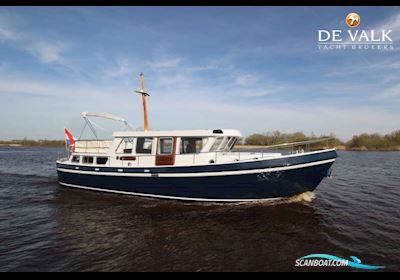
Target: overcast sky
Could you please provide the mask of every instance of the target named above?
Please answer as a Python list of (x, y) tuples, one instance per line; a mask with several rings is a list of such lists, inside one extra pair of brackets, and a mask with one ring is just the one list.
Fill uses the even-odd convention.
[[(107, 112), (127, 118), (136, 128), (143, 125), (140, 96), (132, 91), (139, 88), (139, 73), (145, 72), (147, 90), (151, 95), (149, 102), (149, 116), (150, 128), (159, 130), (180, 129), (237, 128), (246, 136), (252, 133), (279, 130), (285, 132), (301, 131), (318, 135), (333, 132), (343, 140), (348, 140), (352, 135), (367, 132), (387, 133), (400, 128), (400, 9), (391, 7), (380, 8), (342, 7), (323, 8), (303, 7), (294, 8), (266, 7), (215, 7), (211, 8), (148, 7), (56, 7), (0, 7), (0, 139), (17, 139), (25, 137), (36, 139), (63, 139), (64, 125), (77, 137), (83, 124), (79, 114), (84, 111)], [(361, 17), (360, 29), (393, 29), (394, 50), (322, 51), (317, 48), (318, 29), (348, 29), (344, 20), (348, 12), (357, 12)]]

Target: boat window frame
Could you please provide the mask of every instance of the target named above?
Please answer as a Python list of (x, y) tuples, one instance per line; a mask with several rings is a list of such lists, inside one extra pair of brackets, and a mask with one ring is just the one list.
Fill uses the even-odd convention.
[[(209, 140), (209, 137), (199, 136), (181, 136), (183, 137), (179, 137), (179, 154), (183, 155), (192, 154), (196, 154), (201, 153), (204, 148), (207, 144)], [(199, 140), (201, 140), (201, 147), (199, 151), (198, 152), (195, 145), (195, 151), (193, 152), (184, 152), (183, 154), (183, 147), (184, 139), (188, 139), (189, 138), (193, 138), (198, 140), (194, 142), (196, 143)]]
[(233, 138), (234, 140), (233, 139), (231, 146), (230, 144), (229, 150), (232, 150), (233, 148), (236, 144), (239, 138), (239, 137), (234, 136)]
[[(121, 140), (117, 147), (115, 151), (115, 154), (123, 155), (124, 154), (133, 154), (133, 151), (136, 151), (136, 141), (137, 143), (136, 137), (130, 136), (131, 137), (127, 136), (129, 137), (121, 137)], [(119, 149), (121, 145), (125, 142), (124, 139), (132, 139), (132, 148), (130, 153), (125, 153), (124, 151), (128, 149), (123, 149), (122, 152), (119, 152)]]
[[(93, 165), (94, 163), (94, 156), (87, 155), (83, 155), (85, 156), (82, 156), (82, 164), (86, 164)], [(90, 161), (86, 161), (85, 163), (85, 159), (90, 159), (91, 157), (91, 163)]]
[[(72, 163), (76, 163), (77, 164), (81, 163), (81, 156), (79, 155), (72, 155), (71, 158), (70, 162)], [(76, 161), (74, 161), (74, 158), (78, 158), (78, 160)]]
[(234, 136), (227, 136), (227, 138), (230, 138), (225, 146), (222, 150), (223, 151), (227, 151), (227, 152), (232, 150), (233, 146), (236, 142), (238, 137)]
[[(100, 156), (96, 157), (96, 165), (106, 165), (109, 159), (107, 156)], [(98, 160), (100, 159), (105, 159), (105, 162), (103, 163), (99, 163)]]
[[(214, 142), (211, 146), (209, 150), (209, 152), (218, 152), (219, 147), (223, 141), (223, 139), (226, 137), (222, 136), (216, 136), (218, 137), (214, 137)], [(220, 141), (218, 144), (219, 139), (221, 139)], [(215, 149), (213, 148), (216, 147)]]
[[(173, 155), (174, 151), (174, 137), (170, 136), (162, 136), (164, 137), (160, 137), (158, 138), (157, 153), (159, 155)], [(161, 141), (165, 139), (170, 139), (171, 141), (171, 149), (170, 153), (161, 153)]]
[[(135, 148), (134, 150), (136, 155), (153, 155), (154, 153), (154, 141), (156, 138), (157, 137), (143, 136), (138, 136), (140, 137), (136, 137)], [(139, 138), (150, 139), (151, 139), (151, 148), (149, 153), (138, 152), (138, 143)], [(145, 141), (144, 141), (143, 144), (147, 142)], [(144, 150), (143, 148), (142, 150)]]
[(230, 142), (233, 138), (233, 136), (225, 136), (224, 139), (219, 148), (218, 151), (230, 151), (227, 148)]

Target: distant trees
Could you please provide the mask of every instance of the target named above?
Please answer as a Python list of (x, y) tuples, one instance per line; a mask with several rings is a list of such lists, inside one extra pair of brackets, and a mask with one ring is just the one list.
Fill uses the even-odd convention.
[[(260, 145), (264, 146), (303, 141), (326, 138), (332, 138), (329, 141), (329, 146), (339, 147), (344, 145), (347, 150), (400, 150), (400, 130), (397, 130), (389, 134), (383, 135), (377, 133), (371, 134), (364, 133), (359, 135), (355, 135), (351, 140), (345, 143), (341, 141), (332, 133), (329, 135), (316, 136), (312, 133), (309, 137), (302, 132), (288, 133), (284, 133), (277, 131), (269, 132), (262, 134), (253, 134), (247, 137), (244, 142), (247, 145)], [(317, 148), (315, 144), (313, 148)]]
[(311, 140), (315, 140), (325, 138), (331, 138), (331, 139), (329, 144), (335, 146), (344, 145), (332, 132), (330, 135), (322, 135), (318, 137), (312, 133), (309, 137), (302, 132), (287, 133), (283, 133), (278, 131), (274, 131), (272, 132), (267, 132), (263, 134), (253, 134), (249, 136), (245, 139), (245, 145), (260, 145), (264, 146), (280, 144), (284, 143), (297, 142)]
[(346, 143), (346, 149), (353, 150), (400, 150), (400, 130), (397, 130), (389, 134), (383, 135), (375, 133), (376, 134), (370, 134), (364, 133), (360, 135), (353, 136), (351, 140)]
[[(332, 133), (328, 135), (315, 136), (313, 132), (308, 136), (302, 132), (284, 133), (277, 131), (253, 134), (244, 139), (244, 145), (257, 145), (264, 146), (303, 141), (326, 138), (330, 138), (329, 142), (329, 146), (337, 147), (341, 146), (346, 148), (348, 150), (400, 150), (400, 129), (391, 133), (383, 135), (377, 133), (371, 134), (364, 133), (362, 134), (353, 136), (351, 140), (345, 143), (341, 141)], [(64, 140), (30, 140), (25, 137), (23, 140), (0, 141), (0, 145), (14, 145), (29, 146), (52, 147), (62, 147), (66, 144)], [(319, 148), (327, 145), (327, 143), (322, 142), (320, 143), (313, 144), (312, 148)]]
[(294, 142), (308, 140), (308, 138), (303, 132), (287, 133), (282, 133), (279, 131), (272, 131), (274, 132), (269, 132), (262, 134), (253, 134), (246, 138), (245, 140), (245, 144), (250, 145), (271, 145), (283, 143), (288, 142)]
[(25, 137), (23, 140), (22, 140), (0, 141), (0, 145), (16, 145), (27, 146), (31, 146), (36, 147), (34, 146), (45, 147), (61, 147), (65, 145), (65, 141), (63, 140), (30, 140)]

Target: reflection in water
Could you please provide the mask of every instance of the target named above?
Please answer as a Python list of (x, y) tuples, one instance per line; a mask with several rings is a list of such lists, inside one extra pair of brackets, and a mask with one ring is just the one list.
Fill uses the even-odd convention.
[[(311, 236), (306, 233), (318, 227), (320, 217), (308, 203), (293, 204), (288, 201), (266, 205), (262, 203), (229, 204), (197, 203), (185, 203), (172, 201), (127, 197), (60, 188), (57, 192), (54, 202), (56, 210), (55, 219), (58, 225), (56, 234), (58, 243), (64, 247), (69, 247), (74, 260), (70, 269), (77, 270), (195, 270), (261, 270), (286, 269), (291, 267), (297, 257), (307, 253), (303, 245), (304, 241), (314, 243), (317, 239), (321, 243), (326, 242), (326, 237), (317, 234)], [(289, 239), (302, 238), (303, 242), (297, 245)]]

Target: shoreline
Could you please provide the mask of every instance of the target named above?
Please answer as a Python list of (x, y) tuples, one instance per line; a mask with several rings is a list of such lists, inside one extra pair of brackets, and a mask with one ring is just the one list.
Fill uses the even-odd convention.
[(65, 146), (37, 146), (21, 145), (0, 145), (0, 148), (61, 148)]
[(42, 140), (36, 140), (24, 139), (22, 140), (0, 140), (0, 147), (64, 147), (65, 145), (65, 141), (63, 140), (46, 140), (48, 139)]
[[(400, 147), (384, 149), (377, 149), (357, 148), (351, 148), (349, 149), (347, 148), (343, 145), (334, 147), (332, 147), (339, 151), (346, 151), (365, 152), (391, 152), (400, 151)], [(244, 150), (245, 149), (261, 149), (268, 146), (256, 145), (235, 145), (234, 149)]]
[[(334, 148), (339, 151), (345, 151), (366, 152), (391, 152), (400, 151), (400, 147), (391, 148), (379, 149), (368, 149), (364, 147), (360, 148), (351, 148), (349, 149), (344, 146), (344, 145), (334, 147)], [(0, 143), (0, 147), (32, 147), (53, 148), (60, 148), (65, 147), (65, 144), (55, 145), (48, 145), (44, 144), (40, 145), (41, 144), (35, 145), (26, 145), (19, 143)], [(258, 145), (235, 145), (234, 149), (242, 150), (249, 149), (261, 149), (266, 147), (268, 146)]]
[(35, 147), (52, 148), (58, 148), (65, 147), (65, 145), (25, 145), (17, 143), (7, 144), (2, 143), (1, 142), (0, 147)]
[(21, 147), (24, 145), (18, 144), (0, 144), (0, 147)]

